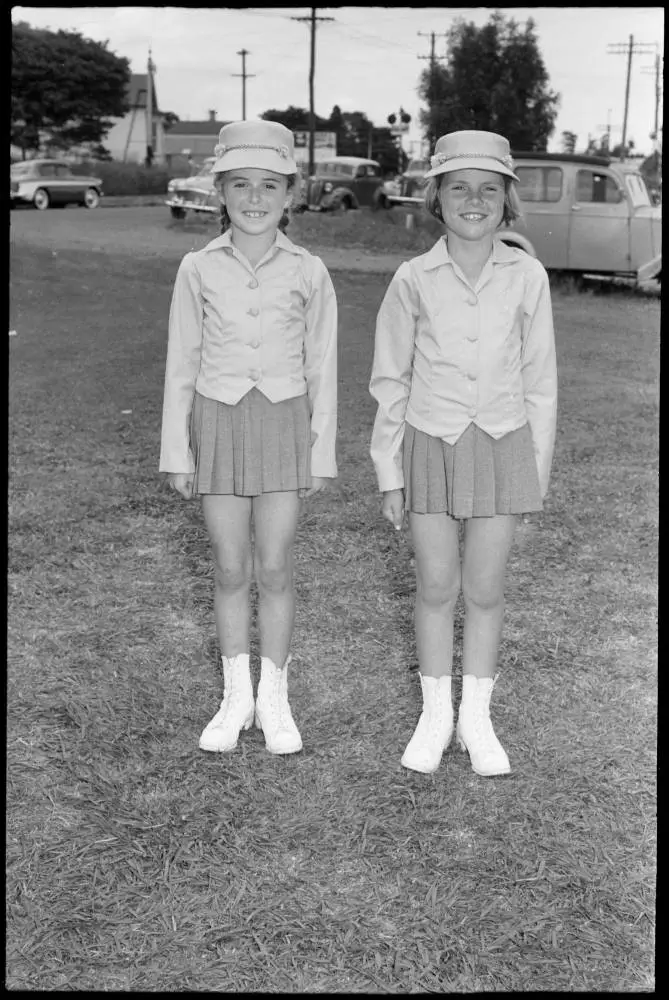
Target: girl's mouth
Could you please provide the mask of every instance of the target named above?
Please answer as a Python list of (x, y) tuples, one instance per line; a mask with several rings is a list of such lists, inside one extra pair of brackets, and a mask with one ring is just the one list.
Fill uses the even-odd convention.
[(244, 215), (252, 219), (256, 219), (263, 218), (267, 213), (263, 211), (258, 211), (252, 210), (254, 211), (248, 210), (250, 211), (244, 211)]
[(486, 217), (486, 215), (479, 213), (463, 213), (462, 217), (465, 221), (472, 222), (476, 222), (484, 220)]

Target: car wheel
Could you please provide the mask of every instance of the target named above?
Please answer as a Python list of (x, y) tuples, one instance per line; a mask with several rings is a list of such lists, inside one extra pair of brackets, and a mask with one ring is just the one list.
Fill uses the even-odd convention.
[(335, 207), (335, 211), (340, 214), (344, 214), (352, 208), (352, 204), (349, 199), (344, 198), (339, 201)]
[(33, 196), (33, 204), (35, 208), (41, 211), (48, 209), (50, 205), (50, 197), (48, 193), (45, 189), (37, 189)]
[(85, 192), (84, 197), (84, 206), (91, 209), (98, 207), (100, 200), (100, 196), (96, 189), (92, 188), (88, 188)]
[(186, 211), (182, 208), (174, 206), (170, 206), (170, 210), (172, 218), (177, 219), (183, 219), (186, 215)]

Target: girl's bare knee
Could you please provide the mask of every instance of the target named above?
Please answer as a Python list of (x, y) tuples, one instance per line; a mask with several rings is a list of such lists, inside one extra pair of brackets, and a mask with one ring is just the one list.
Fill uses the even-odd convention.
[(256, 560), (256, 577), (259, 590), (263, 592), (278, 594), (284, 593), (292, 587), (292, 573), (290, 561), (264, 561)]
[(487, 585), (483, 583), (478, 583), (472, 584), (471, 582), (463, 581), (463, 597), (466, 605), (471, 606), (484, 611), (492, 611), (504, 605), (504, 593), (503, 589), (493, 585)]
[(252, 574), (252, 567), (250, 561), (236, 561), (219, 559), (214, 552), (215, 576), (216, 585), (219, 590), (231, 593), (236, 593), (250, 589)]

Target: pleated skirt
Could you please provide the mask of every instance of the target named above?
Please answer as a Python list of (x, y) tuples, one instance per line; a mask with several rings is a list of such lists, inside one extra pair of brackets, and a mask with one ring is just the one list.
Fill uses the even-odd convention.
[(310, 463), (311, 438), (309, 402), (306, 394), (275, 403), (254, 387), (237, 404), (229, 405), (195, 393), (190, 424), (191, 449), (195, 459), (194, 494), (232, 494), (240, 496), (256, 496), (267, 492), (292, 491), (311, 486)]
[(526, 513), (543, 510), (531, 432), (528, 424), (496, 440), (472, 422), (453, 446), (406, 423), (403, 444), (403, 464), (406, 509), (418, 513), (447, 513), (456, 518), (463, 518)]

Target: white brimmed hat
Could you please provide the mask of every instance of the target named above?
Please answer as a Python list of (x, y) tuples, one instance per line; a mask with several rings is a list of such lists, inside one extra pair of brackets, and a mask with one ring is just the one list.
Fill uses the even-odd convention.
[(212, 167), (212, 172), (219, 172), (247, 168), (265, 169), (280, 174), (288, 175), (298, 173), (298, 168), (294, 158), (294, 142), (293, 133), (282, 124), (266, 121), (238, 121), (224, 126), (219, 132), (219, 141), (214, 150), (216, 161)]
[(499, 134), (478, 130), (464, 130), (450, 133), (439, 138), (435, 146), (434, 154), (431, 158), (431, 169), (424, 175), (428, 178), (466, 168), (493, 171), (518, 180), (513, 170), (513, 163), (508, 140)]

